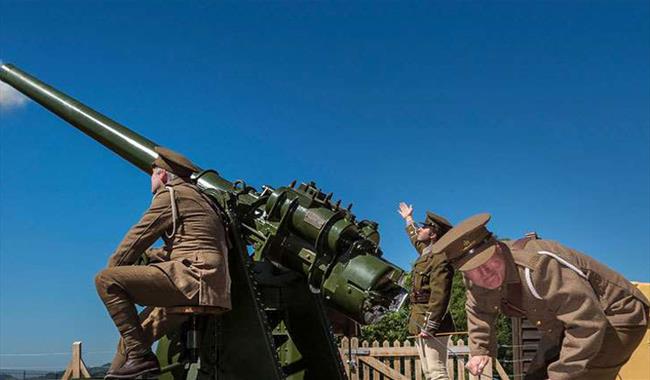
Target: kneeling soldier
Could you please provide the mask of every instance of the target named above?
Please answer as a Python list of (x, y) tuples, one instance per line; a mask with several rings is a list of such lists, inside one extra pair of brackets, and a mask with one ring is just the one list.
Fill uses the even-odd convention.
[(620, 368), (626, 363), (647, 331), (649, 302), (637, 288), (619, 274), (591, 257), (553, 241), (537, 239), (532, 236), (513, 242), (496, 240), (485, 226), (490, 218), (490, 214), (480, 214), (465, 220), (447, 233), (431, 248), (434, 254), (445, 253), (452, 265), (463, 273), (467, 287), (467, 311), (471, 358), (466, 367), (477, 376), (496, 354), (495, 319), (499, 311), (509, 316), (526, 317), (533, 322), (542, 333), (542, 340), (532, 367), (525, 379), (615, 379)]
[(449, 336), (435, 336), (440, 333), (449, 333), (455, 330), (452, 318), (448, 310), (454, 271), (448, 263), (444, 255), (435, 255), (431, 253), (431, 246), (452, 227), (447, 220), (431, 212), (427, 212), (425, 221), (417, 228), (412, 216), (413, 207), (404, 203), (400, 203), (398, 212), (406, 221), (406, 231), (419, 256), (414, 264), (412, 274), (413, 285), (410, 297), (411, 305), (409, 320), (409, 332), (417, 336), (416, 345), (421, 362), (423, 371), (427, 380), (433, 379), (437, 380), (448, 379), (446, 364), (447, 360), (447, 347)]
[[(139, 222), (131, 228), (109, 260), (108, 268), (101, 271), (95, 278), (97, 291), (121, 335), (116, 355), (106, 378), (130, 378), (159, 372), (159, 364), (151, 349), (151, 344), (184, 322), (184, 317), (166, 314), (164, 307), (190, 305), (203, 305), (220, 307), (227, 310), (231, 308), (230, 291), (230, 279), (227, 264), (227, 249), (224, 225), (219, 214), (189, 178), (196, 168), (188, 159), (166, 148), (157, 147), (158, 158), (154, 162), (151, 179), (152, 203)], [(133, 265), (146, 251), (152, 260), (149, 265)], [(147, 250), (159, 237), (165, 241), (165, 248)], [(135, 304), (148, 307), (138, 316)]]

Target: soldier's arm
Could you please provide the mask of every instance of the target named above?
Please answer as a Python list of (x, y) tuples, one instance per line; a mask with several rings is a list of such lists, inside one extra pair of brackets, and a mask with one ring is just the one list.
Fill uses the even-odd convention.
[(412, 244), (418, 252), (420, 254), (422, 254), (423, 250), (428, 245), (423, 242), (419, 241), (417, 241), (417, 229), (414, 222), (411, 222), (411, 223), (407, 225), (405, 229), (409, 239)]
[(110, 267), (134, 264), (143, 252), (157, 240), (172, 224), (170, 196), (169, 191), (161, 191), (155, 195), (149, 208), (143, 215), (138, 223), (131, 227), (109, 260), (108, 265)]
[(446, 313), (451, 296), (451, 292), (453, 277), (453, 270), (448, 264), (443, 254), (438, 254), (431, 257), (432, 263), (429, 278), (430, 298), (428, 304), (428, 317), (425, 323), (425, 331), (430, 334), (434, 333), (438, 330), (443, 319)]
[(549, 379), (571, 379), (574, 375), (583, 372), (589, 361), (601, 348), (607, 324), (607, 320), (593, 290), (587, 281), (572, 270), (564, 266), (554, 259), (548, 258), (542, 260), (531, 275), (532, 285), (542, 299), (548, 302), (548, 307), (563, 324), (565, 329), (561, 347), (559, 360), (550, 364), (548, 368)]
[(473, 289), (468, 285), (466, 309), (468, 328), (470, 352), (472, 356), (488, 355), (486, 356), (496, 357), (497, 353), (497, 345), (495, 323), (498, 312), (500, 301), (500, 297), (498, 292), (485, 290)]

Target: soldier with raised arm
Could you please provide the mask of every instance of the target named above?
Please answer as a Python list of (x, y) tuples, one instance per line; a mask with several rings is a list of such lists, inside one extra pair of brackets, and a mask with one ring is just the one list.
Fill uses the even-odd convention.
[(647, 330), (649, 302), (637, 288), (618, 273), (587, 255), (553, 241), (538, 239), (534, 234), (516, 241), (498, 241), (485, 226), (490, 219), (490, 214), (479, 214), (460, 223), (439, 240), (431, 249), (436, 254), (444, 253), (452, 265), (463, 273), (467, 288), (467, 310), (471, 359), (466, 365), (472, 374), (478, 375), (495, 355), (497, 347), (495, 325), (496, 316), (501, 312), (509, 316), (526, 317), (536, 325), (543, 336), (536, 356), (524, 379), (600, 380), (615, 379), (619, 370), (628, 360)]
[(411, 307), (409, 319), (409, 332), (417, 336), (416, 345), (421, 361), (424, 374), (427, 379), (448, 379), (446, 364), (447, 358), (447, 347), (449, 336), (435, 336), (441, 333), (449, 333), (455, 330), (452, 318), (448, 310), (454, 270), (448, 264), (444, 255), (435, 255), (431, 253), (431, 246), (452, 227), (446, 219), (427, 210), (425, 221), (418, 226), (413, 219), (413, 207), (403, 202), (399, 205), (399, 212), (406, 222), (406, 231), (419, 256), (413, 265), (412, 278), (413, 284), (410, 296)]
[[(139, 222), (130, 229), (109, 260), (108, 267), (100, 272), (95, 279), (97, 290), (121, 336), (116, 355), (106, 378), (124, 379), (158, 373), (160, 365), (151, 350), (152, 343), (183, 322), (184, 317), (166, 314), (165, 307), (190, 305), (202, 305), (219, 307), (228, 310), (231, 306), (226, 237), (223, 222), (219, 214), (188, 177), (197, 169), (187, 158), (166, 148), (157, 147), (158, 158), (154, 161), (151, 178), (152, 203)], [(147, 265), (133, 265), (146, 252), (152, 261)], [(164, 239), (165, 245), (162, 249), (148, 249), (159, 238)], [(135, 304), (148, 307), (138, 316)]]

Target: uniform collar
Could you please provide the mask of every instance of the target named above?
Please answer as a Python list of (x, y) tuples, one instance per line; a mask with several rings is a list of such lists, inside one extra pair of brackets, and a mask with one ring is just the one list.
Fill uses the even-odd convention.
[(154, 197), (160, 194), (161, 192), (166, 191), (166, 187), (169, 186), (176, 186), (187, 182), (184, 179), (180, 177), (176, 177), (176, 178), (170, 181), (164, 186), (159, 188), (153, 195), (153, 197)]
[(168, 182), (167, 186), (175, 186), (181, 184), (188, 182), (187, 181), (180, 177), (176, 177), (176, 178), (169, 182)]

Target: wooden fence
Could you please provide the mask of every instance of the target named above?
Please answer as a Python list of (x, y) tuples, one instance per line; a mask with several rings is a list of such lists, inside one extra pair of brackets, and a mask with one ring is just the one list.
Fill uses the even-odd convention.
[[(355, 337), (350, 339), (346, 337), (341, 339), (340, 352), (349, 380), (425, 380), (417, 350), (413, 343), (407, 340), (403, 342), (395, 341), (391, 343), (385, 340), (381, 345), (378, 341), (371, 342), (365, 341), (361, 342)], [(472, 375), (464, 368), (469, 356), (469, 349), (460, 338), (455, 345), (450, 338), (448, 348), (447, 370), (451, 380), (478, 380), (478, 377)], [(501, 379), (510, 380), (498, 360), (494, 360), (494, 362), (484, 369), (481, 379), (492, 379), (494, 368)]]
[(72, 358), (62, 376), (61, 380), (79, 379), (86, 378), (90, 378), (91, 376), (82, 358), (82, 341), (78, 341), (73, 343), (72, 348)]

